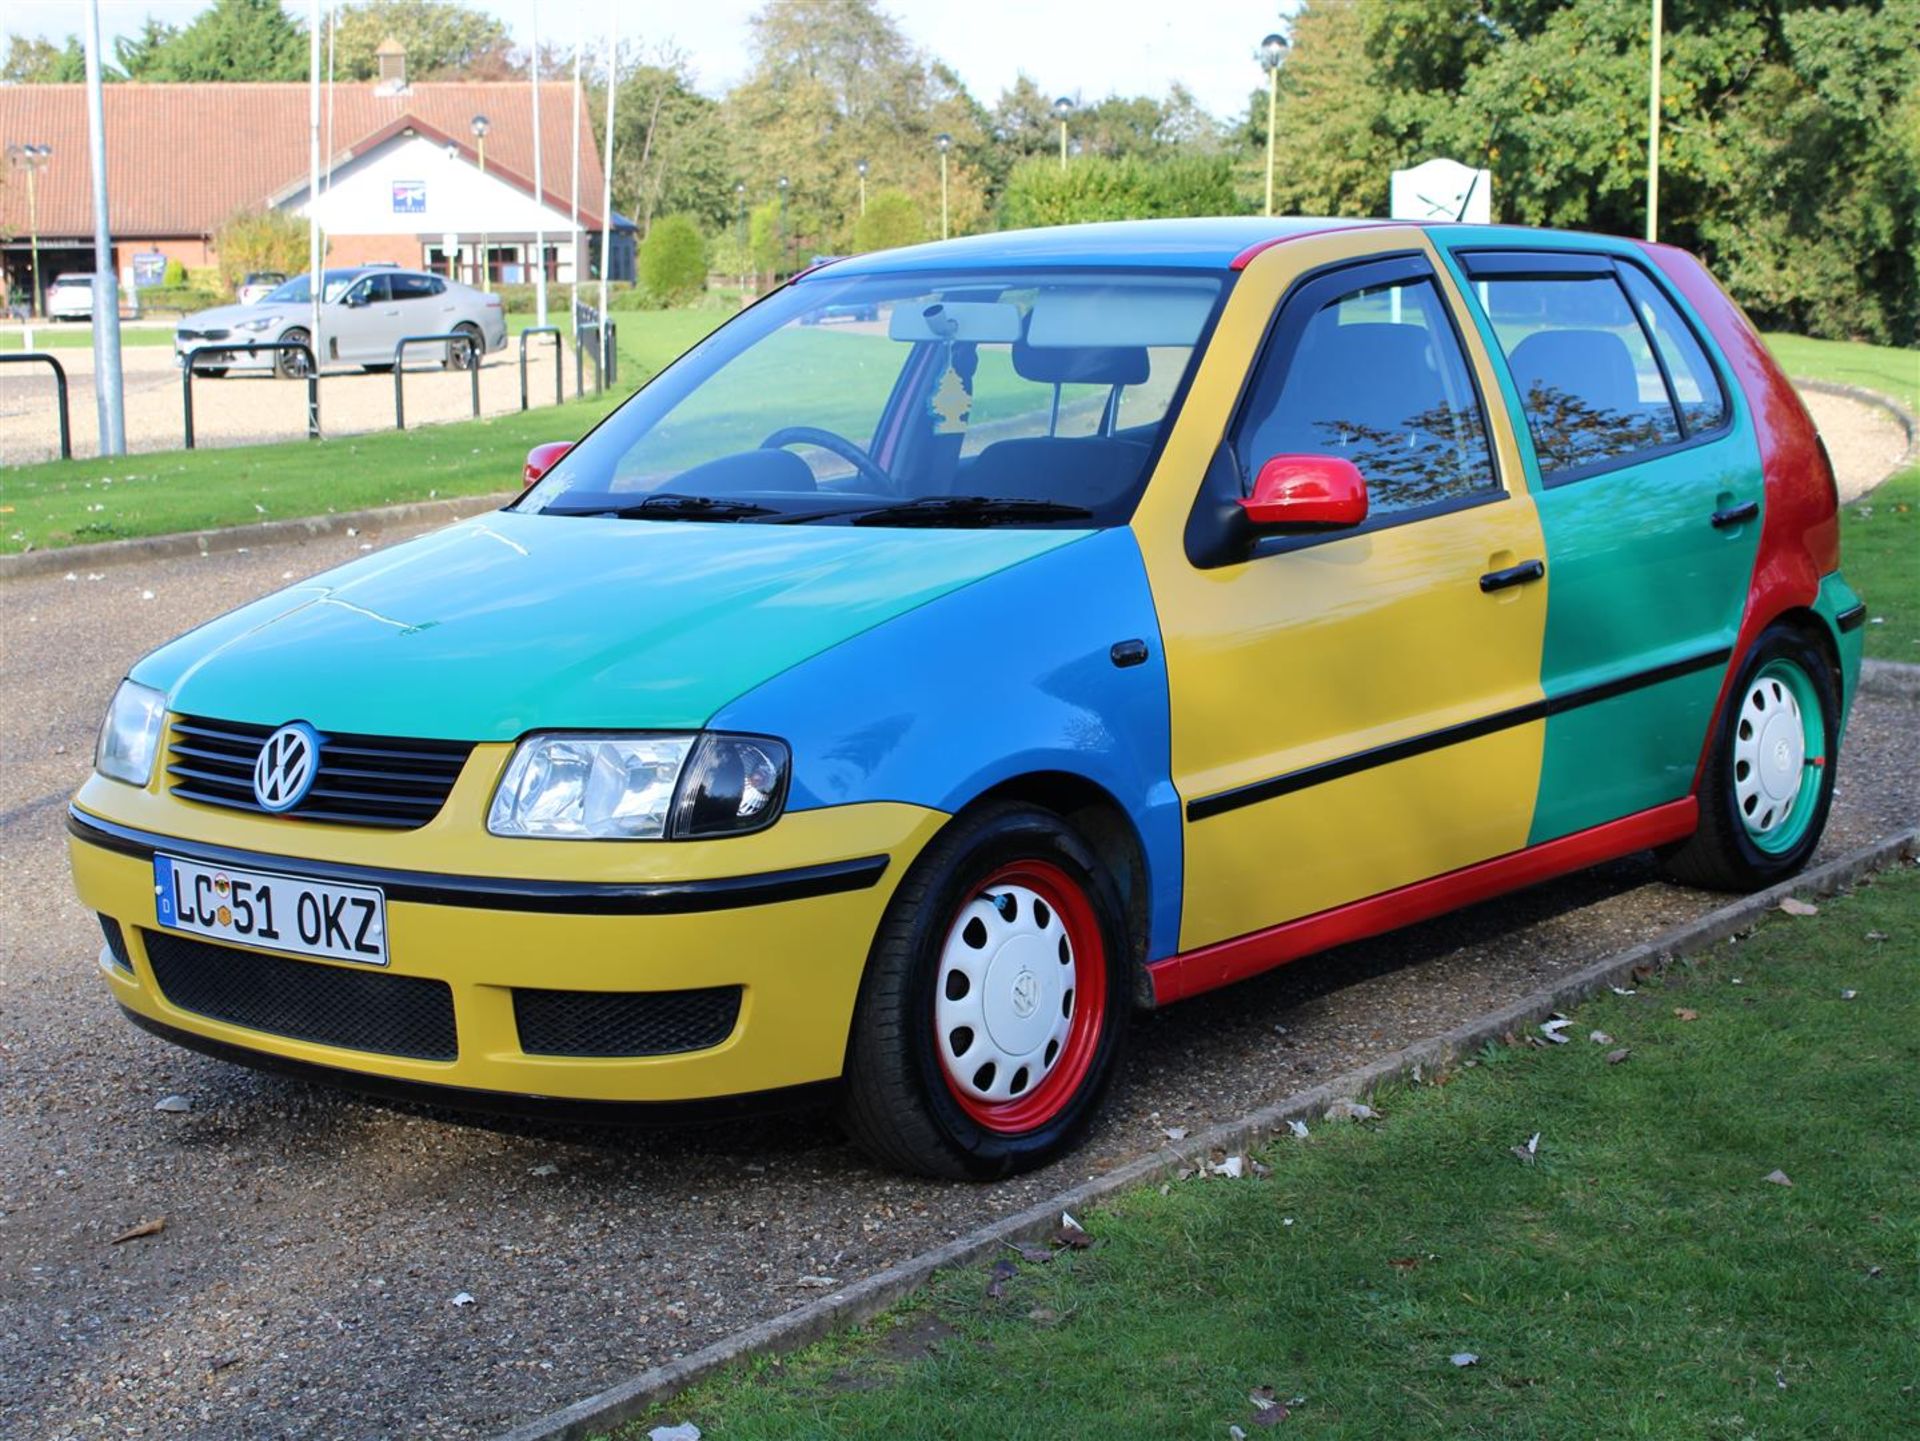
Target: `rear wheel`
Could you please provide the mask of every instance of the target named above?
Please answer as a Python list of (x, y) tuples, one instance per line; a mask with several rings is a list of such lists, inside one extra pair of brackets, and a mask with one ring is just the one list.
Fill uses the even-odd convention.
[(390, 362), (379, 363), (364, 364), (362, 368), (364, 372), (372, 374), (390, 374), (395, 366)]
[[(282, 378), (293, 379), (303, 379), (308, 375), (309, 364), (307, 352), (282, 349), (274, 353), (274, 372)], [(283, 341), (311, 345), (309, 333), (303, 329), (296, 328), (285, 331), (279, 339)]]
[(207, 365), (197, 365), (194, 371), (195, 377), (210, 378), (221, 378), (228, 374), (229, 367), (222, 365), (217, 366)]
[(950, 1178), (992, 1179), (1043, 1164), (1073, 1147), (1092, 1120), (1116, 1066), (1124, 1035), (1128, 1001), (1126, 933), (1116, 889), (1085, 842), (1054, 814), (1030, 806), (1002, 802), (963, 817), (938, 838), (899, 887), (876, 938), (854, 1020), (842, 1119), (853, 1139), (877, 1159), (903, 1170)]
[(1830, 661), (1821, 648), (1794, 629), (1777, 625), (1764, 632), (1750, 652), (1731, 691), (1699, 791), (1700, 821), (1697, 832), (1667, 855), (1667, 868), (1674, 879), (1703, 888), (1736, 891), (1759, 890), (1799, 871), (1817, 847), (1829, 812), (1835, 779), (1839, 707)]
[(450, 370), (465, 370), (477, 368), (480, 364), (484, 351), (484, 342), (481, 332), (477, 326), (469, 322), (463, 322), (454, 327), (453, 332), (463, 338), (464, 343), (449, 342), (443, 368)]

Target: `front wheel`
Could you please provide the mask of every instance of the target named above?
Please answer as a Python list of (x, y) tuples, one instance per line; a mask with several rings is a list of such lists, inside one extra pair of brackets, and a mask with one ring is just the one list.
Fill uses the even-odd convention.
[(876, 937), (854, 1019), (841, 1120), (855, 1141), (878, 1160), (905, 1171), (956, 1179), (992, 1179), (1045, 1164), (1074, 1146), (1090, 1124), (1115, 1070), (1125, 1033), (1129, 993), (1126, 930), (1115, 888), (1089, 847), (1057, 816), (1034, 807), (1003, 802), (962, 817), (935, 841), (898, 888)]
[[(274, 353), (274, 371), (283, 379), (303, 379), (308, 375), (309, 360), (307, 351), (291, 350), (279, 350)], [(287, 342), (295, 342), (306, 345), (311, 343), (307, 330), (295, 328), (284, 332), (280, 339)]]
[(1700, 888), (1741, 892), (1763, 889), (1799, 871), (1817, 848), (1830, 808), (1836, 774), (1839, 704), (1831, 663), (1823, 650), (1796, 629), (1777, 625), (1764, 632), (1749, 653), (1731, 689), (1699, 789), (1700, 821), (1695, 834), (1666, 855), (1667, 870), (1674, 879)]

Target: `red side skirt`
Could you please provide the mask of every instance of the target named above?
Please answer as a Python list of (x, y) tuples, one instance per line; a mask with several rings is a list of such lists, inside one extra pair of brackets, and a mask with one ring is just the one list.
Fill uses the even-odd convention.
[(1511, 891), (1690, 835), (1697, 825), (1697, 801), (1690, 797), (1358, 901), (1149, 964), (1155, 1004), (1162, 1005), (1242, 980), (1307, 955), (1380, 934)]

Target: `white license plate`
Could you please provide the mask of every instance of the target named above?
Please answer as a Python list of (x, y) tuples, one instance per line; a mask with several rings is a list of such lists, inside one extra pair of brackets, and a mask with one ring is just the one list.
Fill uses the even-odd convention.
[(154, 858), (156, 917), (161, 926), (271, 950), (383, 966), (388, 962), (383, 893), (376, 888), (334, 885), (296, 877), (229, 868), (213, 868), (195, 862), (156, 854)]

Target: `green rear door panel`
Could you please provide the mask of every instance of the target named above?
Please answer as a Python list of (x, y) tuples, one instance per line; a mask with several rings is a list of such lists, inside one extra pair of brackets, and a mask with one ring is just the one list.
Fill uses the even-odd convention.
[[(1731, 649), (1746, 606), (1764, 514), (1724, 531), (1712, 527), (1713, 512), (1749, 500), (1764, 502), (1759, 454), (1744, 398), (1716, 353), (1713, 358), (1732, 401), (1732, 427), (1720, 437), (1561, 485), (1544, 485), (1530, 434), (1519, 419), (1517, 440), (1537, 503), (1547, 551), (1548, 610), (1540, 671), (1546, 701), (1568, 707), (1550, 715), (1529, 845), (1536, 844), (1681, 798), (1689, 792), (1727, 667), (1726, 659), (1645, 685), (1639, 681)], [(1544, 244), (1529, 232), (1490, 227), (1452, 227), (1432, 233), (1496, 362), (1508, 413), (1524, 415), (1497, 334), (1480, 307), (1478, 291), (1452, 251), (1578, 248), (1633, 258), (1640, 252), (1628, 242), (1584, 235), (1573, 245)], [(1680, 294), (1660, 286), (1713, 353), (1704, 328)], [(1575, 704), (1599, 687), (1606, 698)]]

